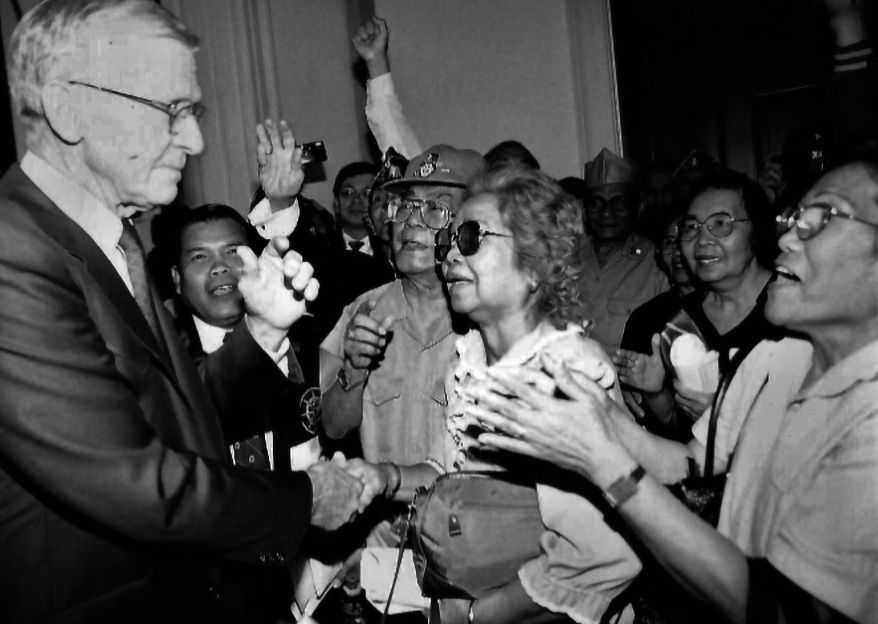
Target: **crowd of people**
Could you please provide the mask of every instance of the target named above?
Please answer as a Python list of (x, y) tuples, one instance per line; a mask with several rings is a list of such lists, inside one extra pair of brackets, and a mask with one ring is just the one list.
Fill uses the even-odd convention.
[[(794, 172), (773, 170), (756, 181), (700, 156), (687, 159), (661, 192), (647, 193), (644, 169), (604, 148), (586, 165), (584, 178), (554, 179), (522, 142), (505, 137), (485, 154), (443, 143), (423, 148), (398, 99), (390, 72), (387, 23), (372, 16), (352, 36), (368, 72), (365, 116), (384, 160), (349, 162), (335, 177), (331, 212), (303, 194), (303, 156), (288, 122), (268, 119), (256, 125), (259, 189), (249, 207), (174, 203), (186, 160), (203, 151), (195, 37), (180, 20), (152, 0), (43, 0), (21, 19), (7, 51), (12, 105), (25, 128), (27, 152), (0, 180), (0, 619), (11, 622), (197, 621), (479, 624), (520, 622), (825, 623), (878, 622), (878, 159), (873, 58), (858, 0), (826, 0), (837, 45), (833, 95), (840, 119), (830, 147)], [(140, 241), (134, 221), (160, 206), (165, 207), (151, 260)]]

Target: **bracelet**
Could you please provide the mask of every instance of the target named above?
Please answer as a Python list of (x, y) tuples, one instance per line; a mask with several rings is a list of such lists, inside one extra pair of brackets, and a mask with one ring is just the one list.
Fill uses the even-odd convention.
[(469, 604), (467, 615), (467, 624), (475, 624), (475, 619), (474, 606), (477, 599), (472, 599)]
[(387, 465), (391, 467), (395, 471), (396, 480), (395, 484), (392, 489), (388, 492), (386, 487), (384, 494), (386, 498), (390, 499), (394, 497), (400, 488), (402, 479), (402, 475), (400, 467), (395, 463), (391, 462), (387, 462), (386, 466)]

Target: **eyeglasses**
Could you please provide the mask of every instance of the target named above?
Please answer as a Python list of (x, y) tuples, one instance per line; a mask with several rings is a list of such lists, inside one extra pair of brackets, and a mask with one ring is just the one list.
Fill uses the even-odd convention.
[(878, 223), (873, 223), (839, 210), (835, 207), (826, 203), (813, 203), (806, 206), (800, 206), (776, 217), (778, 228), (778, 236), (782, 235), (794, 227), (797, 237), (803, 241), (810, 239), (819, 234), (834, 217), (838, 217), (868, 225), (878, 228)]
[(680, 222), (678, 232), (679, 240), (684, 241), (690, 241), (695, 239), (704, 226), (715, 238), (724, 238), (730, 235), (734, 228), (734, 224), (740, 222), (749, 222), (751, 219), (736, 218), (725, 212), (719, 212), (709, 216), (702, 222), (695, 217), (690, 215), (683, 218)]
[(447, 226), (451, 217), (451, 209), (445, 202), (429, 199), (402, 198), (395, 196), (388, 201), (387, 207), (389, 220), (398, 223), (405, 223), (415, 211), (419, 212), (422, 221), (427, 228), (434, 230), (439, 230)]
[(513, 235), (484, 230), (477, 221), (464, 221), (454, 232), (450, 227), (442, 230), (436, 236), (436, 256), (439, 261), (444, 261), (451, 249), (452, 244), (456, 244), (462, 256), (471, 256), (478, 252), (482, 241), (487, 236), (493, 236), (509, 238), (513, 238)]
[(69, 84), (81, 86), (118, 96), (136, 102), (163, 112), (169, 116), (169, 131), (173, 136), (179, 132), (180, 123), (191, 117), (198, 121), (206, 111), (206, 107), (199, 102), (189, 103), (178, 102), (168, 103), (150, 99), (99, 86), (86, 82), (74, 80), (67, 80)]
[(358, 191), (356, 188), (346, 186), (339, 189), (339, 198), (352, 199), (356, 197), (360, 197), (364, 201), (368, 202), (371, 187), (364, 188)]

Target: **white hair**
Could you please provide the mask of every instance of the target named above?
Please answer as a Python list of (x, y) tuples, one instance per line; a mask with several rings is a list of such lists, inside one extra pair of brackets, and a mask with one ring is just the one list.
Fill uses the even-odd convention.
[(43, 87), (52, 80), (65, 77), (70, 69), (69, 65), (78, 47), (84, 43), (87, 33), (83, 27), (96, 16), (108, 19), (128, 18), (143, 24), (144, 33), (173, 38), (193, 50), (197, 49), (199, 41), (180, 20), (153, 0), (45, 0), (25, 14), (13, 33), (8, 57), (7, 72), (14, 112), (29, 128), (43, 118), (41, 95)]

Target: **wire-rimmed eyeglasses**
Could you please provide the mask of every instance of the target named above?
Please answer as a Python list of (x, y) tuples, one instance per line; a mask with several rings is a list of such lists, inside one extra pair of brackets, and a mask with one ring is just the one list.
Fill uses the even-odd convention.
[(696, 216), (688, 215), (680, 220), (678, 227), (678, 237), (680, 241), (691, 241), (695, 239), (703, 227), (712, 235), (717, 238), (724, 238), (729, 236), (732, 232), (734, 228), (734, 224), (740, 222), (749, 222), (751, 219), (743, 218), (735, 218), (731, 214), (724, 212), (720, 212), (709, 215), (704, 221), (699, 221)]
[(794, 227), (797, 237), (803, 241), (813, 238), (820, 233), (833, 218), (838, 217), (878, 228), (878, 223), (874, 223), (842, 211), (828, 203), (817, 202), (806, 205), (802, 205), (787, 211), (783, 214), (776, 217), (779, 237)]
[(77, 80), (67, 80), (69, 84), (78, 85), (125, 98), (168, 114), (169, 120), (169, 131), (172, 135), (178, 133), (181, 122), (191, 117), (199, 120), (205, 113), (206, 107), (199, 102), (176, 102), (168, 103), (139, 96)]

